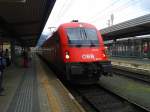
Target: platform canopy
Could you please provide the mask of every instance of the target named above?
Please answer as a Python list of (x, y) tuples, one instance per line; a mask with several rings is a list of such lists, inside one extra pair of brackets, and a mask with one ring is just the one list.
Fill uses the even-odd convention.
[(111, 26), (107, 28), (101, 29), (100, 31), (105, 41), (106, 40), (114, 40), (120, 38), (124, 38), (134, 36), (136, 36), (150, 34), (150, 14), (146, 15), (145, 15), (131, 20)]
[(14, 40), (24, 46), (35, 46), (37, 42), (45, 25), (51, 11), (54, 5), (56, 0), (0, 0), (0, 37), (3, 38), (10, 38)]

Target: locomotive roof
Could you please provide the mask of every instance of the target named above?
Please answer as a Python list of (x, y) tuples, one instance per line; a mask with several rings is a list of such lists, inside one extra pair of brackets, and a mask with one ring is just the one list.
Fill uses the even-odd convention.
[(71, 22), (69, 23), (65, 23), (60, 25), (59, 27), (90, 27), (97, 28), (93, 25), (88, 23), (80, 22)]

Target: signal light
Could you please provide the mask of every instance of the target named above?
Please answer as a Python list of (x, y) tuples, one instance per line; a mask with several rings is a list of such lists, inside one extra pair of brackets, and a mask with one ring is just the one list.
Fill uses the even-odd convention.
[(67, 50), (65, 53), (65, 58), (68, 59), (70, 58), (69, 53)]

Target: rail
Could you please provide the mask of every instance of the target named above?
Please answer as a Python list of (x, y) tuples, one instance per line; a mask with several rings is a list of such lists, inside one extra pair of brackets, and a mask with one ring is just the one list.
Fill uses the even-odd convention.
[(124, 69), (119, 67), (114, 67), (113, 65), (113, 73), (115, 74), (124, 76), (135, 79), (146, 82), (150, 83), (150, 74), (149, 76), (147, 72), (147, 74), (144, 72), (142, 72), (132, 71), (128, 69)]
[(132, 102), (133, 101), (128, 101), (127, 99), (123, 98), (120, 96), (115, 94), (110, 91), (107, 90), (100, 86), (101, 85), (95, 84), (97, 85), (80, 86), (82, 85), (78, 86), (76, 86), (70, 87), (68, 88), (73, 88), (73, 90), (75, 90), (79, 95), (80, 96), (81, 96), (83, 100), (89, 104), (94, 110), (94, 111), (99, 112), (120, 112), (127, 111), (138, 112), (136, 111), (141, 112), (150, 112), (143, 107)]

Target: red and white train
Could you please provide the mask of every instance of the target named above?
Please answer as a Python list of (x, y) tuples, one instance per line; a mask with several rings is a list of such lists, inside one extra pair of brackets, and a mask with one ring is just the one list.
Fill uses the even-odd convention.
[(112, 66), (110, 61), (109, 61), (107, 56), (105, 52), (105, 49), (102, 37), (99, 31), (92, 25), (87, 23), (75, 22), (69, 22), (71, 23), (66, 23), (59, 26), (58, 28), (53, 34), (42, 46), (42, 56), (46, 61), (50, 63), (59, 71), (61, 71), (61, 77), (71, 82), (80, 83), (89, 82), (89, 83), (93, 82), (97, 82), (102, 74), (106, 75), (110, 73), (111, 73)]

